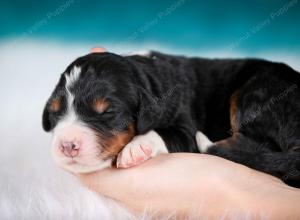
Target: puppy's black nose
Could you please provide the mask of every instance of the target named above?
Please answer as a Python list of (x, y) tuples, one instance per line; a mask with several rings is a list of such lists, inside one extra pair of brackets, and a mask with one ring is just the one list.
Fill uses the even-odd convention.
[(70, 157), (76, 157), (79, 153), (80, 146), (78, 145), (81, 145), (77, 142), (73, 141), (66, 141), (62, 142), (61, 146), (61, 150), (64, 154), (65, 156)]

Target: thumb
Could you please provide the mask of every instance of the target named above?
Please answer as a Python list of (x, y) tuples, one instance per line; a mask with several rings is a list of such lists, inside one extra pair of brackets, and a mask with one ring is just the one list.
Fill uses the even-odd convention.
[(103, 47), (95, 47), (91, 49), (90, 52), (93, 53), (100, 53), (107, 52), (107, 50)]

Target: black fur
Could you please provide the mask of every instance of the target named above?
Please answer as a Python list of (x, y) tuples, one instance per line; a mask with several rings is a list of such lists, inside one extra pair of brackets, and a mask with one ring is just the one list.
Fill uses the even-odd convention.
[[(109, 53), (93, 53), (80, 58), (73, 62), (65, 72), (67, 73), (76, 65), (82, 68), (80, 79), (71, 89), (75, 94), (75, 110), (84, 122), (97, 131), (107, 135), (112, 135), (114, 130), (122, 131), (127, 129), (129, 123), (135, 124), (137, 134), (143, 134), (150, 130), (155, 130), (162, 136), (170, 152), (198, 152), (195, 140), (196, 131), (200, 130), (213, 141), (217, 141), (228, 138), (233, 134), (235, 138), (230, 138), (230, 146), (222, 147), (222, 143), (217, 143), (214, 147), (210, 148), (208, 153), (220, 156), (276, 176), (282, 179), (290, 185), (300, 186), (300, 95), (299, 91), (300, 81), (300, 74), (284, 64), (255, 59), (214, 59), (190, 58), (167, 55), (152, 51), (148, 57), (136, 56), (130, 56), (124, 57)], [(44, 112), (43, 121), (44, 130), (50, 131), (64, 113), (65, 107), (58, 113), (50, 113), (47, 105)], [(239, 91), (237, 102), (238, 110), (236, 114), (237, 120), (237, 130), (232, 131), (229, 114), (230, 98), (235, 91)], [(103, 97), (109, 101), (111, 107), (105, 112), (99, 115), (88, 106), (94, 97)], [(64, 97), (64, 77), (62, 77), (50, 100), (58, 95)]]

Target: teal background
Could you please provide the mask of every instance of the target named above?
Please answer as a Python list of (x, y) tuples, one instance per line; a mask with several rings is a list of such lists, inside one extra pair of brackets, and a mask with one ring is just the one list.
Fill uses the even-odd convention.
[[(95, 43), (110, 42), (116, 44), (141, 44), (151, 42), (178, 48), (191, 49), (224, 49), (255, 52), (263, 50), (278, 50), (283, 49), (298, 53), (300, 48), (300, 0), (287, 1), (283, 0), (220, 1), (214, 0), (207, 1), (185, 0), (151, 0), (115, 0), (109, 1), (59, 0), (37, 1), (30, 0), (24, 1), (14, 0), (0, 2), (0, 42), (9, 39), (37, 39), (76, 43)], [(161, 18), (159, 13), (165, 13)]]

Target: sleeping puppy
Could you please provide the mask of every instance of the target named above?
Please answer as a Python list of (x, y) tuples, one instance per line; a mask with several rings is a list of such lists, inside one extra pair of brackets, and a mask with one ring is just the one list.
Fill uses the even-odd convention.
[(53, 132), (52, 151), (55, 161), (64, 168), (75, 173), (91, 172), (114, 165), (125, 168), (136, 165), (158, 154), (172, 152), (202, 152), (220, 156), (281, 178), (290, 185), (298, 185), (300, 180), (300, 94), (298, 89), (300, 82), (300, 74), (284, 64), (255, 59), (209, 59), (174, 56), (153, 52), (141, 55), (122, 56), (111, 53), (93, 53), (79, 58), (69, 65), (62, 74), (59, 81), (45, 107), (43, 115), (43, 130)]

